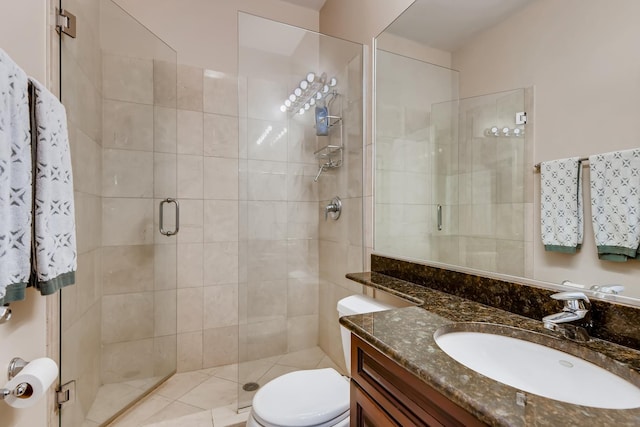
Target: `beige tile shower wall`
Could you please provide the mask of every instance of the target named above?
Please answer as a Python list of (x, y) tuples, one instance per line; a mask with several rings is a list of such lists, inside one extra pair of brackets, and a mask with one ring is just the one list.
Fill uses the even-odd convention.
[(102, 126), (102, 62), (99, 40), (99, 0), (84, 2), (72, 2), (74, 12), (78, 17), (78, 33), (82, 36), (75, 39), (64, 37), (61, 45), (64, 69), (62, 76), (62, 100), (67, 110), (73, 172), (74, 176), (78, 257), (76, 284), (62, 290), (61, 317), (62, 323), (61, 383), (76, 379), (79, 392), (77, 404), (65, 411), (65, 420), (72, 420), (79, 425), (84, 421), (101, 383), (100, 367), (102, 358), (101, 347), (102, 248), (102, 148), (103, 143)]
[(178, 72), (176, 62), (155, 59), (153, 63), (153, 116), (151, 129), (153, 130), (153, 168), (154, 228), (153, 265), (148, 265), (148, 271), (152, 271), (154, 276), (153, 309), (153, 348), (154, 376), (164, 376), (177, 368), (177, 240), (175, 236), (168, 237), (158, 234), (159, 201), (169, 197), (177, 197), (177, 80)]
[[(312, 179), (317, 171), (314, 157), (315, 139), (311, 115), (288, 117), (277, 109), (288, 90), (283, 80), (289, 72), (270, 70), (277, 78), (248, 77), (242, 85), (243, 101), (247, 103), (240, 108), (248, 113), (241, 123), (240, 233), (243, 249), (241, 254), (240, 361), (253, 360), (287, 353), (316, 346), (318, 333), (318, 232), (317, 228), (319, 191)], [(253, 56), (253, 52), (243, 60), (265, 61), (271, 65), (272, 57)], [(261, 62), (265, 74), (265, 63)]]
[(166, 375), (174, 369), (176, 362), (176, 238), (159, 235), (157, 228), (158, 204), (161, 199), (176, 196), (176, 65), (171, 63), (104, 53), (103, 58), (103, 94), (102, 213), (103, 217), (102, 236), (103, 250), (102, 281), (103, 285), (102, 312), (102, 382), (111, 383)]
[[(338, 366), (345, 370), (336, 305), (338, 300), (352, 294), (361, 293), (363, 287), (345, 278), (345, 273), (359, 271), (364, 268), (363, 225), (363, 158), (364, 154), (363, 129), (362, 55), (356, 55), (337, 72), (338, 85), (336, 89), (342, 96), (344, 136), (344, 162), (342, 167), (323, 172), (318, 181), (320, 200), (318, 205), (319, 219), (319, 271), (320, 275), (319, 304), (319, 344)], [(330, 218), (325, 221), (323, 214), (325, 207), (334, 196), (339, 196), (343, 203), (341, 216), (336, 222)], [(318, 144), (323, 144), (324, 137), (318, 137)], [(325, 54), (330, 57), (331, 52)]]
[[(232, 363), (237, 360), (238, 295), (238, 159), (237, 80), (235, 76), (179, 64), (177, 78), (177, 194), (181, 208), (181, 227), (177, 242), (177, 273), (178, 277), (177, 304), (178, 371), (188, 371)], [(164, 114), (162, 110), (156, 118), (156, 129), (163, 126)]]
[[(238, 271), (238, 187), (237, 82), (237, 14), (239, 10), (316, 30), (318, 26), (318, 12), (277, 0), (245, 0), (234, 2), (223, 0), (193, 0), (186, 9), (182, 2), (169, 2), (117, 0), (121, 5), (178, 51), (180, 63), (205, 69), (202, 83), (197, 82), (197, 68), (182, 67), (182, 77), (179, 114), (182, 123), (178, 161), (178, 196), (183, 202), (183, 225), (186, 230), (179, 239), (178, 288), (178, 370), (188, 370), (234, 362), (237, 358), (237, 315)], [(265, 170), (271, 183), (278, 183), (286, 175), (282, 170), (272, 169), (273, 159), (252, 163), (252, 170), (260, 177)], [(318, 204), (316, 199), (286, 205), (296, 215), (308, 214), (310, 203)], [(310, 170), (292, 168), (288, 173), (292, 177), (310, 174)], [(280, 200), (268, 200), (276, 204), (263, 208), (276, 213), (283, 207)], [(162, 112), (156, 111), (156, 130), (163, 125)], [(309, 225), (300, 221), (295, 226), (297, 230), (307, 230)], [(291, 284), (292, 293), (300, 292), (299, 286)], [(203, 140), (199, 145), (198, 138), (201, 131)], [(195, 309), (190, 310), (196, 300)], [(306, 308), (300, 315), (306, 315)]]
[[(238, 334), (238, 204), (238, 159), (237, 80), (234, 76), (205, 69), (202, 75), (203, 145), (203, 267), (203, 273), (202, 368), (237, 362)], [(185, 351), (179, 344), (179, 352)]]

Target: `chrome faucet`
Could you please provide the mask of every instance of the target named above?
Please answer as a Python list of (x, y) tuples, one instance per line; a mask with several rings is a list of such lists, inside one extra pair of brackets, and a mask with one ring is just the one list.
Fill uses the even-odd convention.
[(544, 327), (550, 330), (558, 332), (566, 338), (577, 341), (585, 342), (589, 340), (589, 335), (586, 329), (591, 326), (590, 309), (590, 302), (587, 296), (581, 292), (562, 292), (551, 295), (553, 299), (564, 301), (564, 306), (561, 312), (545, 316), (542, 320)]

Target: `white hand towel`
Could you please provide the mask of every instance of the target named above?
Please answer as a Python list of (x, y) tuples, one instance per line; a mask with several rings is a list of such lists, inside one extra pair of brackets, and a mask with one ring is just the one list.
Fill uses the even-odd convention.
[(30, 272), (32, 187), (32, 166), (27, 83), (27, 76), (4, 51), (0, 49), (0, 305), (18, 300), (23, 299)]
[(44, 296), (53, 293), (62, 287), (74, 283), (77, 260), (74, 199), (70, 152), (65, 108), (52, 93), (34, 79), (30, 79), (31, 91), (32, 127), (34, 135), (32, 142), (35, 146), (35, 167), (34, 256), (32, 282)]
[(583, 228), (582, 164), (577, 156), (573, 158), (542, 162), (540, 167), (541, 175), (541, 237), (547, 251), (566, 253), (574, 253), (580, 248), (583, 241)]
[(640, 149), (633, 149), (590, 156), (592, 221), (599, 259), (623, 262), (630, 258), (640, 258), (638, 250), (640, 245)]

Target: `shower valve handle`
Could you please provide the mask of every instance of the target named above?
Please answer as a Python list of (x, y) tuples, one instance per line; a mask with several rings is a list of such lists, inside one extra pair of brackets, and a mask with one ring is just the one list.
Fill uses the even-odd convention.
[(330, 203), (326, 205), (325, 210), (325, 221), (328, 219), (329, 213), (332, 213), (332, 219), (337, 220), (338, 220), (341, 214), (342, 207), (342, 203), (340, 198), (336, 196), (332, 199)]

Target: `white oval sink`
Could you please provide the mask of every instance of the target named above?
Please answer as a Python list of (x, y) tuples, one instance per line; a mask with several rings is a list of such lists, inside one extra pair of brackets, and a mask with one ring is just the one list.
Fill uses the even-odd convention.
[(640, 408), (640, 388), (624, 379), (592, 363), (564, 352), (542, 345), (516, 338), (490, 333), (474, 331), (451, 331), (445, 326), (433, 334), (437, 344), (445, 353), (460, 363), (485, 376), (523, 391), (559, 401), (596, 408), (619, 409)]

